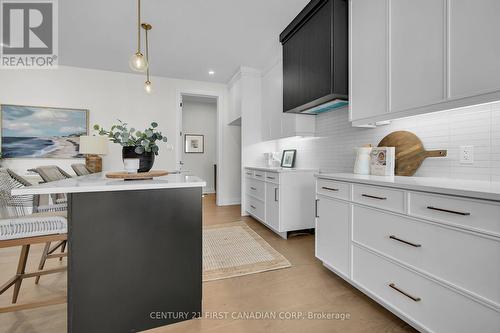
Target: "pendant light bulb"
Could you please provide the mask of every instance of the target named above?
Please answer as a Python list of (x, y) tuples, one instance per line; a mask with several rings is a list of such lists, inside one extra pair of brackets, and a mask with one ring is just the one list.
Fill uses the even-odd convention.
[(146, 81), (144, 85), (144, 90), (145, 88), (146, 93), (151, 94), (153, 91), (152, 83), (148, 80), (149, 81)]
[(130, 59), (129, 64), (131, 69), (137, 72), (144, 72), (147, 70), (148, 66), (148, 62), (146, 58), (141, 52), (136, 52)]

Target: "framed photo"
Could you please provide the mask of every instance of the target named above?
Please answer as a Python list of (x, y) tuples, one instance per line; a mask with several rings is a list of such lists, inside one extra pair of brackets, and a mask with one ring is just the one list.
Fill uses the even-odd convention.
[(204, 153), (204, 135), (189, 134), (185, 134), (185, 153)]
[(80, 135), (88, 135), (88, 110), (80, 109), (59, 108), (15, 105), (0, 105), (1, 119), (1, 147), (3, 158), (53, 158), (62, 159), (79, 158), (84, 157), (79, 154)]
[(296, 150), (284, 150), (283, 153), (281, 163), (281, 167), (286, 168), (293, 168), (295, 165), (296, 154)]

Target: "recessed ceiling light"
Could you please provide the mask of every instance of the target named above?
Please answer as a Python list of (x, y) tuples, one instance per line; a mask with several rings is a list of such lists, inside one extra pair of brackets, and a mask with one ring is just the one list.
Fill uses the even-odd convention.
[(209, 70), (208, 74), (210, 75), (214, 75), (215, 73), (215, 71), (211, 70)]

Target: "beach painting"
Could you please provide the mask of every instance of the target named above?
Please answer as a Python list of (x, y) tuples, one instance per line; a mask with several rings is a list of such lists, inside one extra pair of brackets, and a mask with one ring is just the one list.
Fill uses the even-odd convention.
[(1, 118), (2, 122), (1, 131), (1, 149), (3, 158), (54, 158), (61, 159), (82, 157), (79, 153), (79, 136), (88, 134), (88, 110), (57, 108), (10, 105), (1, 105)]

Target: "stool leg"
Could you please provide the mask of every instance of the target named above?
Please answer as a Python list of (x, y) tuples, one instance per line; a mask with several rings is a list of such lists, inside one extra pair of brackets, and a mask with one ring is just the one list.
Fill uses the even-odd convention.
[[(16, 275), (19, 276), (25, 273), (25, 270), (29, 252), (30, 248), (30, 247), (29, 243), (28, 245), (23, 245), (21, 251), (17, 268)], [(18, 298), (19, 293), (22, 281), (22, 278), (19, 278), (16, 282), (14, 286), (14, 290), (13, 294), (12, 303), (16, 303)]]
[[(65, 252), (66, 244), (67, 246), (67, 241), (64, 241), (61, 247), (61, 253), (64, 253)], [(59, 261), (62, 261), (63, 257), (61, 257), (60, 256)]]
[[(38, 270), (42, 270), (46, 261), (48, 253), (50, 249), (51, 242), (46, 242), (45, 245), (40, 261), (38, 268)], [(35, 280), (35, 284), (38, 284), (40, 279), (40, 276), (37, 276)]]

